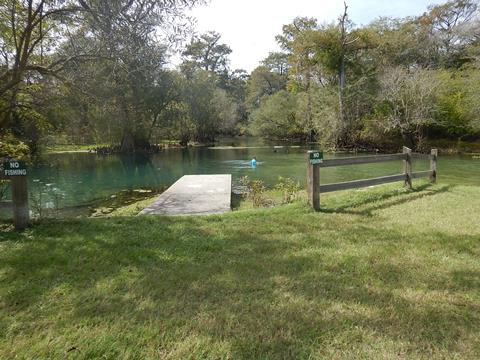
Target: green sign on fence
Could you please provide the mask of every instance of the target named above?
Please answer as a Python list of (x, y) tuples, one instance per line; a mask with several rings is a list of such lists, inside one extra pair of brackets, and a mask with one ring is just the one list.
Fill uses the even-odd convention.
[(26, 176), (27, 174), (26, 166), (24, 162), (14, 160), (10, 160), (3, 163), (3, 175), (6, 176)]
[(321, 151), (313, 151), (309, 153), (310, 163), (311, 164), (313, 165), (323, 163), (323, 152)]

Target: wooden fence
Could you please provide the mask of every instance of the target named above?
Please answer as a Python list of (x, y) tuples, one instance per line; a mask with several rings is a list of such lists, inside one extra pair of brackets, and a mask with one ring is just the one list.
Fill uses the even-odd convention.
[(0, 161), (0, 180), (8, 180), (11, 184), (12, 201), (0, 201), (0, 208), (13, 209), (13, 217), (14, 225), (17, 230), (21, 230), (27, 227), (29, 223), (28, 189), (27, 182), (27, 174), (25, 166), (23, 163), (15, 160), (8, 160), (1, 163)]
[[(425, 154), (413, 153), (411, 149), (404, 147), (403, 153), (382, 155), (341, 158), (311, 161), (317, 156), (311, 156), (320, 153), (317, 151), (307, 151), (307, 184), (308, 198), (310, 203), (315, 210), (320, 210), (320, 194), (342, 190), (365, 187), (382, 184), (404, 181), (406, 186), (412, 188), (412, 180), (418, 178), (425, 177), (429, 177), (432, 182), (436, 182), (437, 172), (437, 161), (438, 153), (437, 149), (432, 149), (430, 155)], [(388, 161), (397, 161), (401, 159), (404, 163), (404, 171), (402, 174), (386, 176), (376, 178), (337, 183), (322, 185), (320, 183), (320, 169), (328, 167), (364, 164), (385, 162)], [(413, 172), (412, 163), (413, 159), (430, 159), (430, 170), (424, 171)]]

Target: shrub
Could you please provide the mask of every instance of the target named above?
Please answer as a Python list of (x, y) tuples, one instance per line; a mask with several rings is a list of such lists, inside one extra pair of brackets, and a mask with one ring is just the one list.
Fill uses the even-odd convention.
[(266, 188), (262, 180), (250, 180), (248, 176), (244, 176), (240, 181), (240, 184), (245, 187), (244, 198), (248, 198), (251, 199), (254, 207), (260, 207), (265, 205), (266, 201), (265, 194)]
[(0, 137), (0, 159), (4, 159), (13, 158), (19, 160), (27, 160), (29, 153), (29, 149), (27, 145), (23, 142), (19, 140), (11, 134), (8, 133)]
[(289, 178), (284, 178), (280, 176), (278, 179), (278, 183), (276, 184), (275, 189), (280, 191), (284, 194), (282, 200), (284, 204), (292, 203), (293, 201), (297, 200), (299, 191), (301, 190), (300, 184), (299, 182), (295, 182), (293, 179)]

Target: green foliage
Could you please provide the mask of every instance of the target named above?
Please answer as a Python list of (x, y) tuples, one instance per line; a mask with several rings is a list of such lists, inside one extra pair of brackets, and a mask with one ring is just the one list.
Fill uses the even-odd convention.
[[(406, 141), (416, 145), (421, 144), (426, 136), (473, 138), (479, 135), (480, 84), (479, 15), (478, 3), (473, 0), (452, 0), (432, 6), (421, 16), (396, 19), (381, 18), (366, 26), (357, 26), (350, 22), (347, 5), (337, 21), (321, 25), (315, 18), (299, 17), (285, 25), (277, 39), (282, 51), (269, 54), (249, 76), (242, 69), (232, 70), (229, 65), (230, 47), (221, 41), (221, 34), (213, 31), (192, 37), (185, 10), (199, 2), (195, 0), (156, 1), (152, 0), (67, 1), (8, 1), (0, 4), (0, 134), (10, 133), (27, 145), (32, 153), (37, 152), (40, 145), (52, 145), (52, 139), (79, 144), (105, 143), (120, 144), (122, 150), (129, 151), (172, 138), (185, 145), (192, 141), (210, 143), (220, 134), (234, 135), (248, 131), (268, 139), (318, 141), (333, 147), (356, 147), (366, 143)], [(167, 69), (168, 56), (177, 45), (187, 38), (192, 38), (181, 52), (183, 61), (178, 70)], [(420, 80), (419, 74), (431, 74)], [(420, 96), (426, 90), (429, 96)]]
[(262, 61), (262, 65), (266, 67), (271, 71), (276, 73), (280, 75), (287, 75), (289, 70), (290, 66), (288, 62), (288, 54), (281, 52), (272, 52)]
[(290, 178), (279, 177), (276, 186), (275, 184), (275, 189), (282, 192), (283, 196), (282, 200), (283, 204), (288, 204), (293, 202), (298, 199), (299, 193), (301, 191), (301, 187), (299, 182), (294, 180)]
[(267, 138), (306, 139), (337, 147), (355, 147), (364, 145), (377, 148), (386, 143), (403, 143), (412, 147), (421, 147), (426, 136), (463, 137), (479, 136), (480, 122), (477, 115), (479, 110), (479, 48), (478, 44), (479, 10), (477, 2), (470, 0), (452, 0), (429, 8), (428, 12), (420, 16), (400, 19), (381, 18), (366, 26), (354, 26), (349, 19), (347, 6), (337, 22), (320, 25), (316, 19), (300, 17), (283, 27), (283, 33), (276, 37), (284, 53), (270, 56), (264, 63), (274, 69), (276, 60), (288, 59), (288, 76), (286, 89), (296, 100), (288, 102), (285, 95), (268, 94), (256, 83), (261, 71), (272, 70), (259, 68), (253, 72), (247, 99), (252, 109), (250, 120), (254, 133)]
[(168, 103), (177, 100), (176, 87), (165, 68), (167, 48), (181, 40), (188, 28), (187, 23), (182, 21), (185, 17), (184, 11), (198, 1), (194, 0), (175, 0), (166, 2), (126, 0), (108, 2), (108, 7), (101, 1), (70, 1), (34, 1), (22, 2), (10, 1), (0, 5), (2, 56), (0, 60), (0, 104), (1, 108), (0, 130), (8, 129), (29, 145), (31, 151), (36, 151), (38, 143), (46, 133), (60, 133), (81, 144), (96, 142), (121, 143), (122, 150), (131, 151), (136, 147), (148, 144), (161, 113)]
[[(245, 102), (247, 109), (251, 112), (260, 106), (263, 97), (273, 95), (281, 90), (285, 89), (287, 78), (285, 73), (279, 73), (266, 66), (260, 66), (253, 70), (247, 83), (246, 88), (246, 97)], [(267, 59), (268, 62), (273, 61)], [(273, 67), (275, 65), (269, 65)], [(281, 64), (276, 66), (282, 66)]]
[(0, 159), (7, 158), (11, 158), (19, 160), (27, 160), (29, 157), (29, 153), (30, 153), (28, 145), (23, 142), (14, 136), (10, 132), (5, 135), (0, 137)]
[(197, 37), (192, 38), (190, 43), (182, 53), (183, 61), (181, 67), (183, 72), (190, 76), (199, 70), (203, 70), (209, 72), (222, 76), (228, 73), (228, 56), (232, 51), (228, 45), (219, 43), (221, 36), (222, 35), (214, 31), (210, 31)]
[(468, 114), (466, 110), (468, 107), (465, 101), (465, 93), (459, 91), (457, 92), (451, 92), (447, 94), (441, 94), (438, 100), (440, 119), (439, 124), (443, 124), (447, 134), (455, 136), (461, 136), (461, 135), (469, 132), (469, 121)]
[(272, 139), (290, 139), (302, 136), (303, 132), (301, 126), (296, 116), (297, 99), (295, 95), (284, 90), (282, 90), (271, 96), (264, 99), (261, 106), (252, 112), (251, 117), (251, 130), (253, 134)]
[(312, 85), (305, 91), (298, 92), (296, 96), (297, 100), (296, 117), (306, 138), (310, 141), (316, 141), (321, 143), (326, 146), (333, 145), (341, 125), (337, 116), (338, 106), (338, 95), (329, 88)]
[(189, 107), (189, 116), (195, 127), (195, 140), (202, 143), (207, 143), (212, 142), (220, 131), (224, 123), (232, 114), (231, 104), (227, 96), (223, 90), (219, 90), (216, 85), (216, 76), (208, 71), (200, 70), (191, 76), (187, 81), (184, 96), (185, 101)]

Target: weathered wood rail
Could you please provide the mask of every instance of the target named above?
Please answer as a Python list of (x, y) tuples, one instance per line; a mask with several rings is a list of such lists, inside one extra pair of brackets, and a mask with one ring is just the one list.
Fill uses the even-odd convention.
[[(312, 164), (310, 154), (318, 152), (316, 151), (307, 151), (307, 189), (309, 202), (315, 210), (320, 210), (320, 194), (343, 190), (366, 187), (383, 184), (404, 181), (405, 185), (412, 189), (412, 180), (424, 177), (429, 177), (431, 182), (435, 182), (437, 177), (437, 161), (438, 153), (437, 149), (432, 149), (430, 154), (413, 153), (411, 149), (404, 147), (402, 153), (381, 155), (340, 158), (334, 159), (327, 159), (317, 163)], [(401, 174), (352, 181), (322, 185), (320, 183), (320, 169), (329, 167), (364, 164), (385, 162), (402, 160), (404, 163), (404, 172)], [(414, 159), (430, 160), (430, 170), (424, 171), (413, 172), (412, 161)]]
[(9, 180), (11, 184), (11, 189), (12, 201), (0, 201), (0, 209), (11, 209), (13, 212), (13, 220), (15, 229), (22, 230), (28, 226), (30, 220), (29, 216), (28, 195), (28, 187), (26, 169), (17, 170), (7, 169), (4, 167), (8, 162), (12, 168), (19, 167), (22, 163), (15, 160), (9, 160), (4, 162), (0, 162), (0, 180)]

